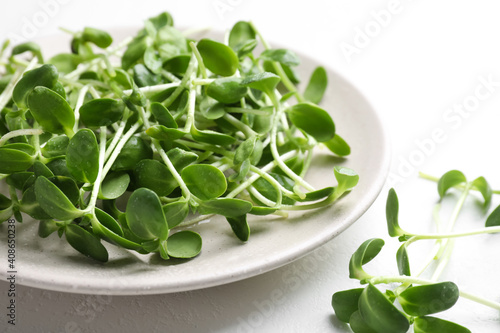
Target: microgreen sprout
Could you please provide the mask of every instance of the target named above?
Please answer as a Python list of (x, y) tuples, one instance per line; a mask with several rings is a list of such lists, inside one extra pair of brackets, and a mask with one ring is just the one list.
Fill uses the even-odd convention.
[[(374, 276), (365, 271), (364, 265), (375, 258), (383, 248), (385, 242), (381, 239), (376, 238), (365, 241), (352, 256), (349, 263), (349, 277), (358, 280), (367, 287), (336, 292), (332, 298), (332, 306), (339, 320), (349, 324), (353, 332), (407, 332), (412, 324), (415, 332), (427, 333), (442, 332), (471, 332), (467, 328), (455, 323), (431, 316), (450, 308), (462, 297), (500, 311), (500, 303), (467, 292), (461, 289), (452, 281), (438, 281), (451, 257), (455, 238), (500, 232), (500, 206), (494, 209), (488, 217), (483, 228), (462, 232), (454, 232), (454, 227), (466, 200), (472, 191), (478, 192), (483, 202), (483, 207), (488, 207), (494, 192), (484, 177), (479, 177), (469, 182), (463, 173), (457, 170), (451, 170), (439, 178), (421, 174), (422, 178), (437, 182), (439, 200), (433, 211), (437, 233), (433, 234), (422, 234), (410, 232), (401, 227), (399, 221), (399, 201), (395, 190), (390, 188), (386, 203), (386, 219), (389, 236), (398, 238), (402, 243), (396, 254), (396, 259), (399, 275)], [(413, 243), (422, 240), (433, 240), (435, 244), (421, 268), (414, 274), (410, 268), (409, 249)], [(450, 191), (459, 191), (460, 194), (447, 222), (443, 222), (440, 216), (441, 202)], [(384, 293), (375, 286), (379, 284), (389, 285)], [(431, 278), (422, 278), (424, 274)], [(397, 300), (399, 307), (394, 304)]]
[[(21, 222), (24, 213), (39, 221), (39, 235), (44, 238), (56, 233), (82, 254), (103, 262), (109, 259), (103, 241), (143, 254), (156, 253), (164, 259), (194, 257), (202, 251), (202, 238), (195, 230), (187, 227), (216, 214), (225, 217), (229, 229), (243, 242), (248, 241), (251, 232), (249, 215), (286, 215), (288, 211), (312, 209), (328, 206), (357, 185), (359, 175), (345, 167), (334, 167), (328, 187), (316, 189), (304, 179), (313, 160), (313, 148), (322, 143), (335, 155), (347, 156), (351, 148), (336, 132), (335, 124), (329, 113), (319, 106), (328, 84), (327, 71), (322, 67), (316, 68), (302, 94), (298, 86), (299, 80), (294, 69), (301, 61), (291, 50), (272, 49), (252, 23), (238, 21), (230, 31), (227, 43), (205, 38), (198, 41), (191, 40), (174, 27), (171, 14), (163, 13), (145, 21), (144, 28), (117, 45), (106, 31), (88, 27), (79, 32), (62, 29), (73, 37), (67, 51), (45, 60), (39, 46), (33, 41), (16, 46), (1, 65), (0, 98), (0, 178), (5, 180), (7, 193), (0, 195), (0, 223), (13, 215)], [(264, 52), (256, 52), (258, 43), (264, 48)], [(293, 95), (298, 103), (292, 104)]]

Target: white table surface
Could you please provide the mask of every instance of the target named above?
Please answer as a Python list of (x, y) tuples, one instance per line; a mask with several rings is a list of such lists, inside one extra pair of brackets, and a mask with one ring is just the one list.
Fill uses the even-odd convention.
[[(392, 139), (393, 159), (390, 178), (377, 201), (353, 226), (326, 245), (296, 262), (259, 276), (226, 285), (196, 291), (150, 296), (100, 296), (63, 293), (18, 286), (17, 326), (7, 327), (4, 304), (0, 301), (0, 331), (13, 332), (337, 332), (351, 332), (333, 314), (330, 304), (332, 292), (359, 286), (357, 282), (348, 278), (348, 262), (351, 255), (364, 240), (375, 237), (386, 239), (387, 247), (369, 268), (371, 272), (384, 274), (397, 272), (394, 257), (398, 242), (387, 237), (385, 222), (385, 201), (388, 188), (394, 186), (399, 194), (401, 206), (401, 224), (411, 230), (432, 231), (431, 206), (438, 200), (435, 184), (417, 178), (418, 169), (438, 176), (450, 169), (461, 169), (471, 178), (484, 174), (494, 188), (500, 188), (500, 130), (500, 36), (499, 3), (491, 0), (459, 1), (402, 0), (264, 1), (260, 0), (122, 1), (72, 1), (68, 0), (12, 1), (3, 1), (0, 13), (0, 38), (38, 37), (55, 33), (60, 26), (76, 30), (84, 26), (109, 27), (141, 24), (143, 20), (165, 10), (172, 13), (177, 25), (228, 29), (238, 20), (253, 20), (267, 39), (308, 54), (346, 77), (364, 93), (380, 114)], [(500, 302), (500, 262), (497, 255), (500, 250), (500, 236), (492, 235), (457, 241), (454, 255), (443, 277), (470, 291)], [(500, 332), (498, 312), (466, 300), (459, 300), (457, 306), (439, 316), (462, 323), (474, 332)], [(481, 226), (485, 217), (477, 212), (475, 200), (469, 199), (458, 227), (464, 229)], [(2, 299), (6, 299), (7, 282), (1, 282)], [(364, 39), (358, 31), (368, 29), (371, 35)], [(381, 15), (385, 10), (392, 10), (390, 17)], [(415, 247), (415, 252), (426, 249)]]

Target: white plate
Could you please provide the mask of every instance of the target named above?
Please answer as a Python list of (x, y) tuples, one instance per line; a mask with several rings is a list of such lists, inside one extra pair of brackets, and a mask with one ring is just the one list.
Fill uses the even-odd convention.
[[(110, 254), (109, 263), (102, 264), (81, 255), (54, 234), (44, 240), (37, 236), (38, 223), (28, 218), (21, 224), (17, 223), (17, 283), (37, 288), (76, 293), (124, 295), (156, 294), (191, 290), (224, 284), (257, 275), (284, 265), (301, 257), (329, 241), (353, 223), (370, 207), (382, 188), (388, 171), (390, 158), (388, 140), (379, 118), (374, 110), (358, 90), (332, 70), (328, 70), (329, 86), (321, 105), (331, 113), (338, 131), (351, 145), (352, 155), (347, 159), (335, 158), (324, 149), (317, 152), (313, 161), (313, 166), (306, 179), (318, 188), (335, 185), (333, 166), (342, 165), (354, 169), (360, 176), (359, 184), (353, 191), (328, 208), (297, 214), (286, 219), (274, 217), (263, 217), (250, 219), (251, 235), (248, 243), (242, 243), (233, 235), (227, 222), (221, 218), (214, 218), (193, 228), (203, 236), (202, 254), (192, 260), (181, 262), (172, 260), (164, 261), (155, 256), (138, 254), (106, 244)], [(39, 40), (46, 56), (68, 50), (68, 40), (59, 36)], [(299, 70), (304, 82), (318, 64), (308, 56), (300, 55), (302, 61)], [(7, 252), (7, 222), (0, 225), (0, 252), (4, 258)], [(132, 34), (134, 30), (129, 28), (114, 30), (115, 41)], [(0, 276), (5, 281), (7, 270), (1, 269)], [(221, 34), (210, 36), (220, 40)]]

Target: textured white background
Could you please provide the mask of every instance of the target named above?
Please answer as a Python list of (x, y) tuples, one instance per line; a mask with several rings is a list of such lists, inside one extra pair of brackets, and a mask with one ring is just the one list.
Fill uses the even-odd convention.
[[(453, 168), (463, 169), (471, 177), (485, 175), (496, 188), (500, 188), (499, 128), (500, 120), (500, 37), (499, 3), (489, 0), (461, 1), (399, 0), (270, 1), (252, 0), (130, 1), (3, 1), (0, 13), (0, 38), (37, 37), (57, 33), (60, 26), (75, 30), (84, 26), (107, 27), (138, 25), (145, 19), (165, 10), (172, 12), (177, 26), (212, 27), (220, 30), (230, 28), (237, 20), (253, 20), (267, 38), (309, 55), (345, 76), (365, 94), (379, 112), (393, 141), (392, 180), (370, 210), (347, 231), (317, 251), (290, 265), (253, 278), (223, 286), (183, 293), (137, 297), (115, 297), (70, 294), (19, 287), (18, 326), (7, 328), (7, 332), (324, 332), (350, 332), (334, 315), (330, 305), (331, 293), (358, 285), (348, 278), (347, 266), (350, 255), (366, 238), (380, 237), (387, 239), (388, 246), (370, 267), (371, 271), (383, 274), (396, 272), (394, 255), (397, 244), (386, 236), (384, 211), (387, 188), (394, 185), (400, 195), (402, 224), (410, 230), (431, 230), (431, 208), (437, 197), (435, 185), (417, 178), (416, 169), (437, 175)], [(468, 290), (500, 301), (500, 264), (498, 258), (500, 239), (493, 235), (458, 241), (452, 261), (444, 276)], [(466, 300), (460, 300), (457, 306), (441, 315), (469, 327), (474, 332), (500, 332), (499, 314)], [(482, 93), (487, 91), (480, 78), (492, 81), (490, 94), (461, 116), (453, 111), (454, 106), (473, 101), (477, 86)], [(465, 213), (457, 226), (463, 229), (481, 226), (485, 218), (480, 213)], [(0, 332), (7, 326), (1, 299), (6, 299), (6, 282), (0, 284)], [(375, 20), (376, 13), (389, 8), (397, 9), (382, 25)], [(441, 131), (441, 142), (429, 144), (433, 131)], [(477, 205), (472, 198), (466, 205), (466, 211), (477, 211)], [(417, 246), (409, 255), (415, 259), (426, 248)], [(341, 50), (348, 45), (358, 48), (350, 56)], [(359, 31), (369, 29), (370, 36), (362, 40)]]

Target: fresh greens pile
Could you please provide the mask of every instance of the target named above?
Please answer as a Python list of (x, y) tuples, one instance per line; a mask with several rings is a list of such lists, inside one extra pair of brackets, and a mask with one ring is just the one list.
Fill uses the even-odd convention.
[[(407, 232), (400, 227), (398, 219), (399, 207), (398, 198), (393, 188), (389, 191), (386, 207), (386, 213), (388, 232), (391, 237), (398, 237), (402, 244), (396, 254), (399, 275), (391, 276), (372, 276), (363, 269), (364, 265), (376, 257), (384, 245), (384, 240), (376, 238), (365, 241), (351, 257), (349, 265), (350, 278), (358, 280), (367, 287), (336, 292), (332, 298), (332, 306), (339, 320), (349, 324), (352, 330), (357, 333), (406, 333), (412, 324), (415, 333), (454, 333), (471, 332), (468, 329), (455, 323), (431, 316), (450, 308), (456, 303), (460, 296), (500, 311), (500, 303), (463, 291), (454, 283), (449, 281), (439, 282), (439, 278), (450, 259), (453, 250), (454, 238), (500, 232), (500, 206), (493, 210), (488, 217), (483, 228), (466, 232), (453, 232), (456, 221), (471, 190), (478, 191), (484, 203), (483, 208), (487, 208), (490, 204), (493, 193), (500, 193), (492, 190), (485, 178), (481, 177), (469, 182), (461, 171), (451, 170), (438, 179), (421, 173), (422, 178), (437, 181), (440, 200), (436, 205), (433, 214), (436, 224), (437, 234), (418, 234)], [(434, 240), (435, 243), (428, 257), (417, 274), (411, 275), (408, 247), (419, 240)], [(439, 213), (442, 200), (451, 189), (458, 189), (461, 193), (447, 223), (443, 223)], [(391, 284), (384, 292), (377, 288), (376, 284)], [(423, 274), (430, 275), (428, 279), (421, 278)], [(396, 300), (400, 307), (395, 305)]]
[[(303, 179), (313, 159), (313, 150), (320, 142), (336, 155), (345, 156), (351, 152), (347, 143), (335, 133), (335, 125), (329, 114), (319, 106), (327, 85), (325, 68), (316, 67), (302, 95), (297, 89), (299, 78), (295, 69), (299, 62), (297, 55), (290, 50), (270, 48), (251, 22), (238, 22), (229, 32), (226, 43), (209, 39), (191, 40), (173, 26), (172, 17), (166, 12), (146, 21), (143, 29), (134, 37), (112, 46), (112, 38), (107, 32), (92, 28), (72, 33), (71, 52), (58, 54), (45, 62), (39, 46), (32, 42), (15, 46), (7, 57), (7, 42), (0, 51), (0, 79), (0, 178), (5, 180), (9, 193), (0, 196), (0, 222), (14, 215), (20, 223), (24, 213), (39, 221), (39, 235), (45, 238), (55, 232), (81, 253), (103, 262), (108, 261), (108, 253), (101, 240), (141, 253), (159, 253), (162, 258), (192, 258), (201, 251), (202, 239), (197, 232), (182, 229), (214, 214), (223, 215), (239, 240), (247, 241), (250, 233), (246, 215), (286, 215), (286, 211), (312, 209), (329, 205), (357, 184), (358, 176), (349, 168), (337, 167), (333, 170), (338, 185), (317, 190)], [(263, 51), (254, 55), (259, 40)], [(189, 212), (200, 216), (189, 219)]]

